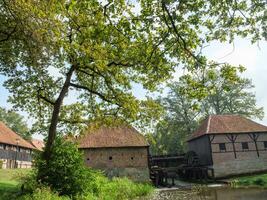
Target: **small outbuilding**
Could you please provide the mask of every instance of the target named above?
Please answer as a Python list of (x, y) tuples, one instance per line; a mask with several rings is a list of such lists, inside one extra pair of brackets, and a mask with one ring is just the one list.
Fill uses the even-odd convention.
[(242, 174), (248, 174), (267, 171), (267, 126), (259, 124), (253, 121), (237, 115), (211, 115), (205, 120), (203, 122), (188, 141), (188, 149), (197, 153), (200, 165), (209, 166), (214, 169), (214, 173), (215, 177), (224, 177)]
[(86, 166), (102, 170), (104, 170), (109, 177), (119, 177), (126, 176), (134, 180), (143, 181), (149, 180), (148, 157), (149, 145), (144, 136), (140, 134), (137, 130), (130, 126), (122, 125), (123, 126), (111, 127), (106, 127), (104, 126), (87, 132), (83, 137), (79, 138), (79, 147), (84, 153), (84, 159)]

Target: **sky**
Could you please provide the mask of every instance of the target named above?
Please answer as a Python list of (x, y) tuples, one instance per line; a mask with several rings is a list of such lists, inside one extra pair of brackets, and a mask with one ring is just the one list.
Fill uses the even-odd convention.
[[(264, 107), (265, 115), (264, 119), (262, 121), (256, 120), (258, 122), (267, 125), (267, 41), (262, 41), (257, 44), (251, 44), (249, 39), (241, 39), (239, 38), (234, 41), (234, 45), (225, 43), (214, 42), (204, 49), (204, 54), (210, 59), (220, 62), (227, 62), (234, 65), (238, 65), (240, 64), (246, 67), (247, 69), (243, 76), (247, 78), (251, 79), (255, 87), (253, 91), (256, 95), (257, 105), (261, 107)], [(0, 75), (0, 106), (9, 109), (13, 106), (7, 102), (8, 97), (9, 95), (8, 91), (4, 88), (3, 83), (6, 79), (4, 76)], [(140, 85), (135, 85), (133, 92), (138, 98), (144, 98), (145, 93)], [(177, 79), (182, 73), (182, 69), (178, 69), (175, 75)], [(26, 118), (29, 125), (31, 124), (31, 120), (27, 119), (27, 113), (19, 112)]]

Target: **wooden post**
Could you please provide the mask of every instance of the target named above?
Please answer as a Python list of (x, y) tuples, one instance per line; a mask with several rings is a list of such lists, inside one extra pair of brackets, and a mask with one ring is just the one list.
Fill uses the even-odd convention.
[(257, 142), (259, 135), (254, 133), (250, 134), (248, 134), (249, 136), (254, 142), (257, 154), (258, 158), (259, 156), (259, 152)]
[(238, 135), (232, 134), (228, 134), (226, 135), (229, 140), (231, 141), (233, 148), (233, 150), (235, 158), (237, 158), (236, 154), (235, 143), (237, 136)]

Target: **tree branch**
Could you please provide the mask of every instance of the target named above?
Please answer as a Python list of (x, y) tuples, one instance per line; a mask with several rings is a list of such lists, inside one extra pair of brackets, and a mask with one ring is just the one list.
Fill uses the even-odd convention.
[(195, 54), (190, 51), (187, 47), (187, 45), (185, 39), (180, 35), (173, 19), (172, 16), (169, 11), (164, 1), (165, 0), (162, 0), (162, 5), (163, 11), (165, 10), (171, 23), (172, 28), (170, 27), (168, 22), (164, 14), (164, 17), (163, 15), (165, 23), (170, 31), (173, 30), (177, 37), (179, 45), (181, 46), (180, 41), (182, 42), (183, 49), (192, 57), (198, 62), (198, 63), (203, 64)]
[(114, 103), (102, 94), (89, 88), (85, 86), (76, 84), (74, 83), (70, 83), (70, 86), (73, 87), (80, 89), (86, 90), (87, 91), (98, 96), (99, 97), (103, 100), (110, 103)]
[(49, 99), (41, 95), (38, 95), (39, 98), (42, 99), (48, 103), (52, 105), (56, 104), (54, 103), (56, 102), (52, 101)]

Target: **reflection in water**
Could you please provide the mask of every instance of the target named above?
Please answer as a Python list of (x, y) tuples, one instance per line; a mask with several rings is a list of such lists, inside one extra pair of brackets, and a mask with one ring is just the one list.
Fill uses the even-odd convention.
[(208, 189), (199, 191), (193, 190), (186, 190), (166, 191), (162, 191), (158, 192), (152, 197), (143, 200), (267, 200), (267, 190), (254, 188), (245, 189), (243, 188), (234, 189), (230, 188), (215, 188), (209, 189), (211, 188)]

